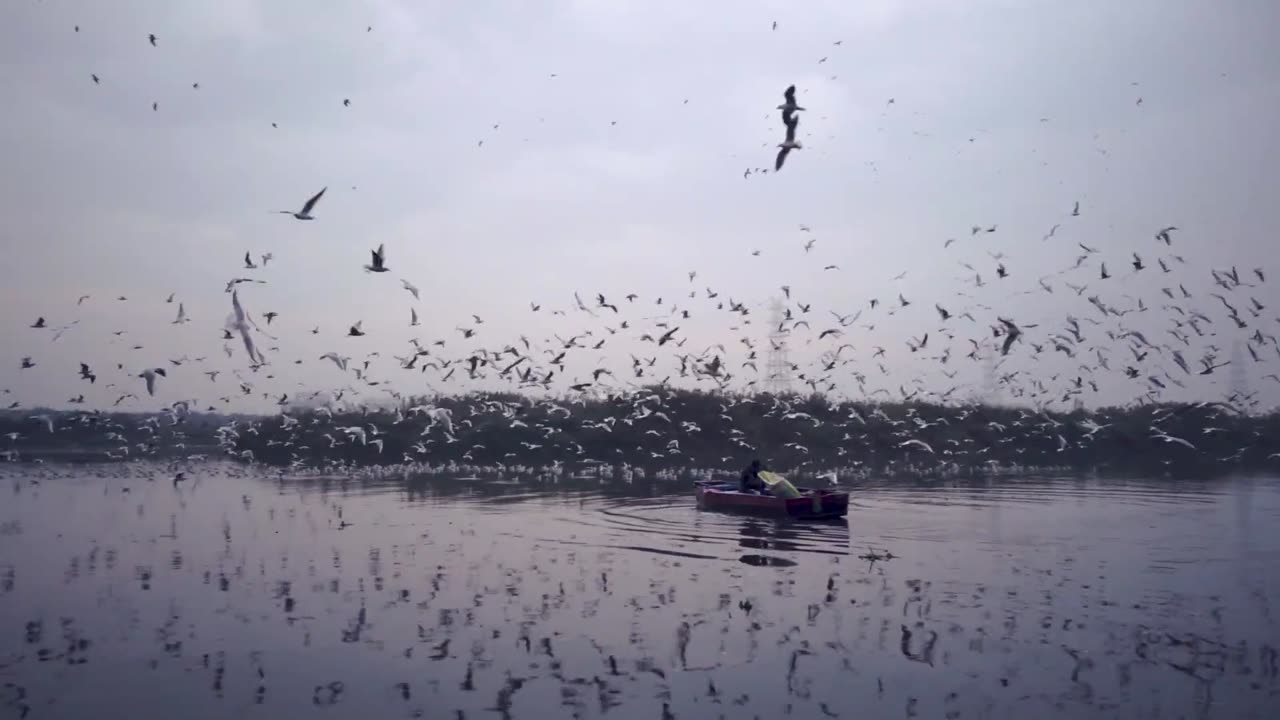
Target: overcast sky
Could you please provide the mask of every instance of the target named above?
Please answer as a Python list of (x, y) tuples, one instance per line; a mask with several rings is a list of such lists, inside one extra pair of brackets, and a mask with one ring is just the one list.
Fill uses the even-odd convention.
[[(7, 111), (0, 113), (0, 210), (6, 262), (0, 265), (0, 386), (8, 403), (60, 405), (83, 393), (88, 406), (105, 407), (132, 391), (122, 408), (157, 408), (186, 397), (221, 407), (262, 408), (263, 397), (349, 386), (365, 394), (506, 386), (397, 369), (412, 336), (446, 359), (529, 340), (538, 349), (588, 329), (603, 349), (570, 351), (564, 381), (607, 367), (616, 386), (676, 375), (676, 353), (721, 353), (739, 389), (765, 371), (768, 301), (790, 286), (792, 312), (812, 325), (790, 328), (790, 356), (809, 379), (828, 375), (842, 395), (957, 388), (952, 399), (982, 391), (996, 346), (990, 328), (1001, 315), (1029, 328), (994, 374), (1019, 373), (1009, 387), (1043, 381), (1042, 402), (1083, 377), (1085, 403), (1120, 402), (1155, 390), (1150, 377), (1179, 379), (1161, 397), (1215, 399), (1230, 387), (1232, 365), (1198, 376), (1206, 351), (1228, 361), (1238, 340), (1247, 381), (1270, 405), (1280, 399), (1280, 349), (1280, 265), (1274, 258), (1280, 109), (1280, 5), (1266, 0), (1085, 2), (874, 0), (800, 3), (567, 1), (529, 2), (55, 0), (0, 3), (0, 77)], [(241, 346), (220, 339), (231, 304), (224, 285), (235, 276), (267, 281), (239, 287), (242, 302), (273, 337), (257, 336), (271, 364), (253, 373)], [(791, 82), (799, 88), (801, 149), (777, 175), (770, 170), (784, 130), (775, 107)], [(1085, 323), (1076, 359), (1054, 351), (1051, 337), (1071, 315)], [(372, 363), (373, 389), (318, 357), (329, 350)], [(675, 304), (681, 349), (641, 341)], [(596, 292), (622, 307), (594, 318), (573, 308), (575, 290), (593, 307)], [(279, 214), (328, 186), (310, 223)], [(1215, 288), (1209, 269), (1234, 266), (1251, 287)], [(134, 374), (162, 365), (171, 371), (152, 399)], [(1173, 323), (1197, 308), (1212, 319), (1203, 337)], [(371, 275), (360, 269), (381, 242), (392, 272)], [(1139, 330), (1156, 348), (1139, 361), (1124, 330)], [(819, 356), (844, 343), (846, 364), (822, 373)], [(660, 359), (644, 378), (633, 377), (631, 354)], [(244, 252), (275, 255), (266, 269), (243, 269)], [(820, 341), (819, 332), (860, 309), (859, 321)], [(757, 345), (760, 374), (748, 369), (744, 336)], [(1092, 295), (1129, 315), (1103, 315), (1084, 299)], [(716, 307), (730, 297), (748, 306), (747, 318)], [(1213, 291), (1236, 307), (1247, 327), (1238, 329)], [(92, 387), (76, 375), (82, 361), (100, 376)], [(1170, 224), (1179, 227), (1167, 248), (1153, 234)], [(927, 332), (930, 344), (913, 354), (905, 343)], [(1074, 270), (1080, 246), (1099, 249)], [(180, 301), (192, 322), (172, 325)], [(1180, 347), (1192, 374), (1170, 361)], [(368, 336), (344, 337), (358, 319)], [(398, 279), (422, 288), (416, 303)], [(253, 388), (242, 396), (235, 371)], [(423, 324), (409, 328), (411, 305)]]

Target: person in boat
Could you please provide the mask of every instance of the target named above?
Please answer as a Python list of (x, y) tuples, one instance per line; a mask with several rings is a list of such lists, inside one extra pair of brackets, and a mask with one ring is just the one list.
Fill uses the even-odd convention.
[(740, 480), (739, 488), (740, 492), (752, 492), (762, 494), (768, 493), (768, 485), (759, 477), (759, 473), (765, 469), (759, 459), (755, 459), (751, 463), (742, 473)]

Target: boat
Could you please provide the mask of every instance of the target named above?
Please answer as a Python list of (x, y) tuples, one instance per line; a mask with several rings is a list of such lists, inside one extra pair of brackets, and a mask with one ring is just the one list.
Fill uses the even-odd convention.
[(846, 517), (849, 498), (848, 492), (803, 488), (796, 488), (799, 496), (790, 498), (775, 495), (741, 492), (737, 482), (700, 482), (696, 484), (695, 494), (699, 508), (706, 510), (736, 512), (784, 517), (795, 519), (830, 519)]

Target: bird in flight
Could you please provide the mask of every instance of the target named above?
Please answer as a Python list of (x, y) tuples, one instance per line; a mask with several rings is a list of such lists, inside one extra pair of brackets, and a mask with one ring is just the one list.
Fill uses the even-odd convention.
[(795, 139), (798, 122), (798, 118), (793, 114), (788, 116), (785, 110), (783, 119), (786, 126), (786, 134), (785, 141), (778, 145), (780, 149), (776, 157), (775, 166), (775, 172), (781, 169), (789, 153), (794, 149), (802, 149), (802, 145)]
[(327, 189), (327, 186), (306, 201), (300, 212), (287, 211), (283, 210), (277, 212), (280, 214), (289, 214), (299, 220), (312, 220), (315, 218), (310, 214), (319, 199), (323, 196)]
[(156, 382), (157, 376), (166, 376), (166, 371), (162, 368), (148, 368), (138, 375), (145, 380), (148, 393), (153, 396)]
[(789, 115), (793, 112), (806, 110), (797, 104), (795, 98), (795, 93), (796, 89), (794, 85), (790, 85), (784, 92), (784, 104), (777, 106), (777, 109), (782, 110), (784, 114), (784, 122)]
[(379, 273), (388, 271), (384, 264), (385, 260), (385, 252), (384, 247), (381, 243), (378, 249), (371, 251), (372, 259), (371, 264), (363, 266), (367, 272), (375, 272)]

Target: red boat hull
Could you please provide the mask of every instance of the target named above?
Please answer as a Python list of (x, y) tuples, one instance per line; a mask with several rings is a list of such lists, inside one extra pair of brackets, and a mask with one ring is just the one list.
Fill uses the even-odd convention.
[(847, 513), (849, 496), (847, 492), (840, 492), (797, 488), (803, 493), (802, 497), (791, 499), (772, 496), (747, 493), (727, 489), (722, 485), (698, 485), (695, 492), (698, 505), (701, 509), (771, 515), (800, 519), (825, 519), (845, 517)]

